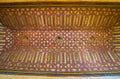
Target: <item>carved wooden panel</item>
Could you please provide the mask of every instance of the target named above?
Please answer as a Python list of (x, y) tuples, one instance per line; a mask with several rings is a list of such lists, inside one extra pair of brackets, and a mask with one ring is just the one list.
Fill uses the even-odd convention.
[(5, 26), (13, 30), (13, 29), (16, 30), (105, 30), (110, 29), (110, 28), (119, 24), (118, 21), (119, 23), (120, 13), (120, 9), (118, 8), (99, 7), (71, 7), (65, 7), (59, 6), (57, 7), (45, 7), (25, 8), (1, 8), (0, 11), (0, 20), (3, 24)]

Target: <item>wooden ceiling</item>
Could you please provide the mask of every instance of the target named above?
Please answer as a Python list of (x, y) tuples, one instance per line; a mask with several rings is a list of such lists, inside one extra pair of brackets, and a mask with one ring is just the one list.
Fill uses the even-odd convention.
[(112, 28), (112, 27), (120, 25), (120, 7), (118, 4), (117, 6), (113, 5), (99, 5), (93, 4), (89, 6), (90, 5), (82, 5), (78, 3), (75, 3), (78, 5), (73, 4), (75, 5), (62, 4), (56, 5), (49, 5), (45, 4), (41, 5), (37, 4), (38, 5), (24, 5), (26, 4), (13, 5), (9, 4), (4, 6), (0, 6), (0, 21), (4, 26), (9, 28), (13, 30), (104, 30)]

